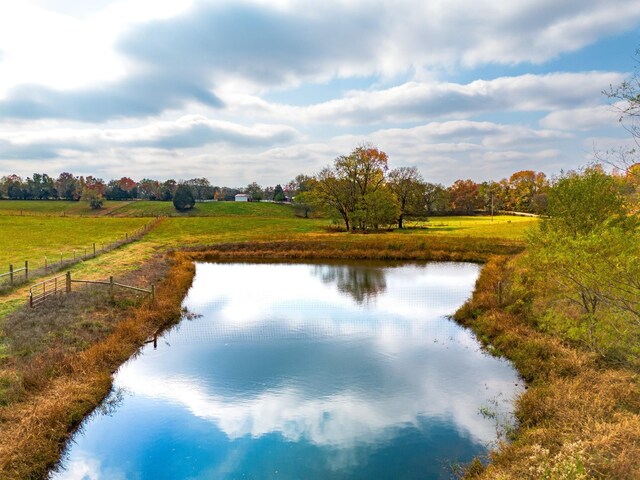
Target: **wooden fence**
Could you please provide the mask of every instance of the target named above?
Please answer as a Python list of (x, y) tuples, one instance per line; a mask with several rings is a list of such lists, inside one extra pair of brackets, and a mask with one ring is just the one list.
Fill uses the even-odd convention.
[(123, 284), (114, 281), (113, 276), (109, 276), (109, 281), (100, 281), (73, 279), (70, 271), (65, 274), (56, 276), (34, 285), (30, 288), (29, 297), (29, 304), (32, 309), (41, 304), (47, 299), (58, 294), (69, 293), (72, 291), (72, 283), (76, 283), (100, 285), (108, 286), (110, 295), (113, 299), (114, 291), (114, 287), (118, 287), (151, 295), (152, 300), (155, 300), (155, 284), (151, 285), (150, 289), (146, 289)]
[[(0, 274), (0, 287), (8, 285), (12, 286), (28, 281), (30, 276), (35, 278), (52, 274), (65, 268), (107, 252), (125, 244), (135, 241), (141, 238), (152, 229), (161, 221), (161, 216), (157, 218), (138, 229), (130, 233), (126, 232), (119, 238), (108, 244), (102, 243), (93, 243), (89, 246), (82, 248), (73, 250), (63, 255), (62, 251), (58, 257), (44, 257), (44, 262), (40, 264), (40, 268), (34, 268), (31, 261), (25, 260), (23, 268), (15, 269), (13, 264), (9, 265), (9, 271), (5, 273)], [(24, 271), (24, 279), (20, 274)]]
[(9, 265), (9, 272), (0, 274), (0, 279), (7, 277), (9, 277), (9, 282), (12, 287), (16, 280), (16, 274), (21, 272), (25, 272), (24, 273), (25, 280), (28, 280), (29, 270), (29, 264), (27, 260), (24, 261), (24, 267), (15, 270), (13, 264)]

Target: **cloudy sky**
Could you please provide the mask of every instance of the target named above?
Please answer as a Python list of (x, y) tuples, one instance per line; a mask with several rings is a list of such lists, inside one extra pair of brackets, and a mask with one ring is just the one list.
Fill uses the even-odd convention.
[(589, 163), (595, 150), (605, 150), (630, 142), (614, 108), (601, 92), (629, 77), (635, 66), (634, 51), (640, 44), (640, 2), (636, 0), (391, 0), (201, 0), (23, 0), (0, 3), (0, 176), (12, 173), (27, 176), (35, 172), (91, 174), (108, 179), (122, 176), (184, 179), (203, 175), (217, 185), (240, 186), (255, 181), (265, 186), (285, 182), (300, 173), (312, 174), (365, 141), (389, 153), (390, 166), (417, 166), (427, 180), (448, 184), (458, 178), (499, 179), (524, 168), (554, 173)]

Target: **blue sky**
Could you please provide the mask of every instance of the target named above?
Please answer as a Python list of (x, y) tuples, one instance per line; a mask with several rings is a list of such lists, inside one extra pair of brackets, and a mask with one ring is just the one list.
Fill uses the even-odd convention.
[(0, 176), (15, 173), (26, 177), (36, 172), (90, 174), (109, 179), (123, 176), (184, 179), (203, 175), (217, 185), (240, 186), (256, 181), (264, 186), (286, 182), (299, 173), (312, 174), (365, 141), (387, 152), (391, 167), (416, 166), (428, 181), (448, 184), (459, 178), (500, 179), (522, 169), (535, 169), (551, 175), (589, 163), (595, 152), (631, 144), (631, 138), (618, 122), (617, 110), (601, 92), (629, 77), (636, 65), (633, 54), (640, 45), (640, 2), (592, 0), (521, 0), (513, 3), (502, 0), (323, 0), (170, 1), (166, 0), (23, 0), (0, 3)]

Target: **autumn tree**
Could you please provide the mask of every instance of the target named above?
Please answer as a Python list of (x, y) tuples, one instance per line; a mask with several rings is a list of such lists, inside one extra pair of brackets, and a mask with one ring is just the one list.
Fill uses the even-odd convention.
[(88, 176), (85, 178), (81, 176), (79, 181), (82, 187), (81, 201), (87, 201), (92, 209), (98, 209), (102, 208), (104, 201), (104, 193), (106, 189), (106, 186), (103, 180), (92, 176)]
[(522, 212), (533, 212), (540, 209), (545, 202), (540, 196), (546, 196), (546, 191), (548, 184), (545, 174), (541, 172), (537, 172), (530, 170), (524, 170), (513, 173), (509, 179), (509, 197), (507, 203), (510, 210)]
[[(339, 156), (334, 161), (333, 167), (326, 167), (317, 175), (313, 184), (311, 199), (319, 207), (328, 207), (341, 217), (347, 230), (366, 229), (374, 226), (371, 222), (374, 208), (381, 208), (380, 202), (383, 197), (374, 193), (385, 185), (385, 177), (388, 167), (386, 153), (366, 144), (355, 148), (349, 155)], [(386, 201), (394, 204), (393, 199), (387, 194)], [(391, 211), (386, 205), (384, 211)]]
[(424, 206), (423, 204), (425, 189), (425, 182), (416, 167), (401, 167), (389, 171), (387, 185), (389, 190), (394, 196), (396, 200), (399, 212), (397, 219), (398, 228), (402, 229), (404, 217), (408, 213), (417, 213), (423, 210)]
[(143, 199), (150, 200), (160, 200), (162, 197), (162, 193), (161, 186), (159, 181), (147, 178), (143, 178), (138, 184), (138, 196)]
[(452, 209), (458, 213), (469, 215), (473, 214), (475, 209), (481, 206), (481, 201), (478, 195), (479, 193), (479, 185), (472, 180), (468, 179), (469, 180), (456, 180), (449, 188), (449, 198), (451, 203)]
[(138, 185), (135, 181), (128, 177), (123, 177), (117, 180), (112, 180), (108, 182), (105, 192), (105, 197), (110, 200), (126, 200), (138, 197), (137, 196), (137, 189)]
[(55, 187), (60, 198), (67, 200), (78, 200), (82, 194), (80, 187), (79, 178), (68, 172), (61, 172), (55, 182)]

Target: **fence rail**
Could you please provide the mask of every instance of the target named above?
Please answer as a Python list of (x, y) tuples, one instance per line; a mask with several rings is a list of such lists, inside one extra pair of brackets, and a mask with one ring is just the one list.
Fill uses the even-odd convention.
[(30, 288), (29, 297), (29, 302), (31, 309), (43, 303), (49, 297), (62, 293), (68, 293), (71, 291), (70, 280), (70, 274), (68, 273), (65, 275), (59, 275), (38, 283)]
[(13, 263), (9, 265), (9, 272), (0, 274), (0, 279), (5, 277), (9, 277), (10, 285), (14, 285), (15, 280), (15, 275), (19, 273), (24, 271), (25, 280), (28, 280), (29, 270), (29, 265), (28, 261), (24, 261), (24, 267), (18, 269), (14, 269)]
[(13, 286), (28, 281), (30, 277), (35, 278), (49, 275), (80, 262), (94, 258), (101, 254), (108, 252), (122, 245), (138, 240), (151, 230), (156, 227), (161, 220), (161, 216), (157, 218), (132, 232), (126, 232), (110, 243), (103, 243), (95, 242), (86, 247), (80, 248), (76, 248), (70, 251), (61, 252), (59, 256), (45, 256), (43, 263), (38, 264), (41, 266), (33, 267), (33, 258), (25, 261), (23, 268), (15, 269), (13, 264), (9, 265), (9, 271), (5, 273), (0, 273), (0, 288), (6, 288), (7, 285)]
[(114, 287), (122, 288), (148, 294), (155, 300), (155, 284), (151, 285), (150, 289), (146, 289), (119, 283), (114, 281), (113, 276), (109, 276), (109, 281), (84, 280), (78, 279), (73, 279), (69, 271), (65, 274), (56, 276), (34, 285), (30, 288), (29, 297), (29, 302), (31, 309), (43, 303), (48, 298), (59, 293), (70, 293), (72, 290), (72, 283), (92, 284), (109, 286), (109, 292), (112, 298), (114, 291)]

